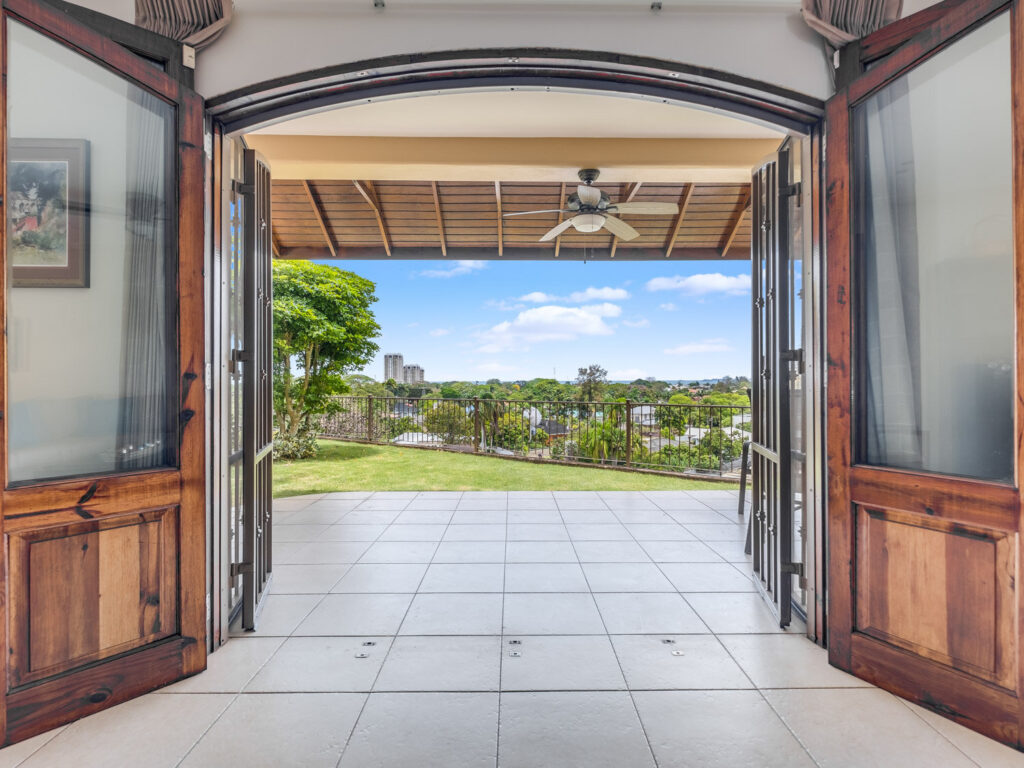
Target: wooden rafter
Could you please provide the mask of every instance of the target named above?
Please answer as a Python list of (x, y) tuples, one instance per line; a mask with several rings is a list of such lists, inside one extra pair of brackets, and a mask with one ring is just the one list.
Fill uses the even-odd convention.
[(447, 257), (447, 245), (443, 217), (437, 182), (432, 180), (431, 186), (434, 203), (441, 248), (443, 257)]
[(497, 210), (497, 223), (498, 253), (499, 257), (503, 255), (503, 218), (501, 188), (500, 181), (495, 181), (495, 191)]
[[(333, 258), (337, 258), (337, 250), (332, 238), (327, 227), (326, 222), (321, 205), (309, 181), (303, 179), (302, 184), (312, 209), (314, 217), (325, 239), (328, 248)], [(279, 252), (280, 248), (275, 248)]]
[[(635, 197), (642, 186), (642, 182), (636, 182), (631, 185), (625, 187), (621, 196), (620, 202), (631, 202)], [(610, 249), (610, 258), (614, 258), (619, 240), (618, 236), (612, 235), (612, 239)]]
[(391, 240), (386, 225), (383, 214), (375, 188), (371, 181), (363, 181), (353, 180), (353, 184), (370, 206), (375, 216), (379, 228), (386, 254), (390, 256), (392, 251)]
[[(560, 210), (564, 206), (566, 198), (566, 185), (563, 181), (560, 188), (560, 195), (557, 206)], [(559, 256), (561, 240), (561, 234), (555, 238), (554, 254), (554, 258), (558, 258)], [(564, 214), (560, 212), (558, 215), (558, 219), (557, 224), (561, 224), (564, 219)]]
[(674, 248), (695, 187), (695, 184), (692, 183), (687, 185), (679, 201), (679, 211), (674, 222), (670, 235), (665, 247), (665, 257), (669, 258)]
[(727, 231), (720, 249), (720, 256), (725, 257), (737, 235), (746, 212), (750, 205), (751, 201), (751, 189), (748, 187), (743, 196), (732, 221)]
[(278, 238), (277, 233), (271, 225), (271, 235), (272, 253), (275, 258), (279, 258), (282, 251), (280, 243)]

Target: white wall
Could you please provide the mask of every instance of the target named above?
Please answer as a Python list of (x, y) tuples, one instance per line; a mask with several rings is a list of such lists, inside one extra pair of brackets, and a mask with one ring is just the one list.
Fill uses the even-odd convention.
[[(492, 4), (446, 3), (391, 5), (382, 11), (373, 9), (371, 0), (275, 0), (235, 0), (233, 22), (221, 39), (199, 55), (196, 88), (207, 97), (273, 78), (321, 67), (389, 55), (472, 48), (559, 47), (640, 55), (720, 69), (825, 99), (832, 90), (829, 70), (819, 38), (808, 29), (799, 16), (798, 5), (761, 7), (739, 3), (707, 4), (687, 7), (667, 0), (664, 11), (652, 13), (647, 2), (579, 5), (564, 2), (519, 4), (513, 1)], [(79, 4), (131, 21), (132, 0), (84, 0)]]

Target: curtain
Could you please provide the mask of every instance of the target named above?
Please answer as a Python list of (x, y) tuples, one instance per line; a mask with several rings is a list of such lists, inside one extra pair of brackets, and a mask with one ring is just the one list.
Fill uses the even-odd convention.
[(864, 311), (863, 338), (865, 456), (869, 464), (919, 469), (922, 465), (920, 277), (914, 161), (908, 84), (905, 78), (896, 81), (858, 108), (857, 135), (863, 185), (855, 226), (861, 233), (861, 245), (856, 252), (862, 263)]
[(168, 37), (200, 50), (214, 42), (223, 32), (231, 20), (232, 12), (231, 0), (135, 0), (135, 24)]
[(902, 12), (903, 0), (802, 0), (801, 14), (808, 25), (825, 39), (831, 48), (836, 49), (875, 31), (881, 27), (898, 19)]
[(164, 465), (173, 458), (169, 426), (168, 360), (175, 347), (168, 328), (167, 293), (170, 282), (167, 275), (168, 245), (167, 153), (170, 107), (149, 93), (133, 88), (129, 110), (126, 155), (126, 235), (124, 269), (124, 310), (122, 326), (122, 379), (119, 418), (118, 470), (139, 469)]

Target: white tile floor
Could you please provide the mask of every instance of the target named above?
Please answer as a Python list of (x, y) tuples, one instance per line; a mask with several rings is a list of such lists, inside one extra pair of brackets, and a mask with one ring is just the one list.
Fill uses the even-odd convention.
[(275, 577), (256, 633), (239, 634), (210, 658), (206, 673), (0, 752), (0, 766), (205, 766), (371, 768), (500, 766), (504, 768), (786, 766), (1024, 766), (1020, 754), (827, 666), (826, 654), (795, 631), (780, 632), (747, 578), (733, 492), (344, 493), (280, 500), (275, 504)]

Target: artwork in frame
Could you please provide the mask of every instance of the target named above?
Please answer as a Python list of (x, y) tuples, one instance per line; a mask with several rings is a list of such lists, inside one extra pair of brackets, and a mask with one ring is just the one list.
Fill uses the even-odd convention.
[(89, 144), (87, 140), (65, 139), (11, 139), (8, 144), (8, 190), (6, 255), (12, 287), (62, 287), (85, 288), (89, 287)]

